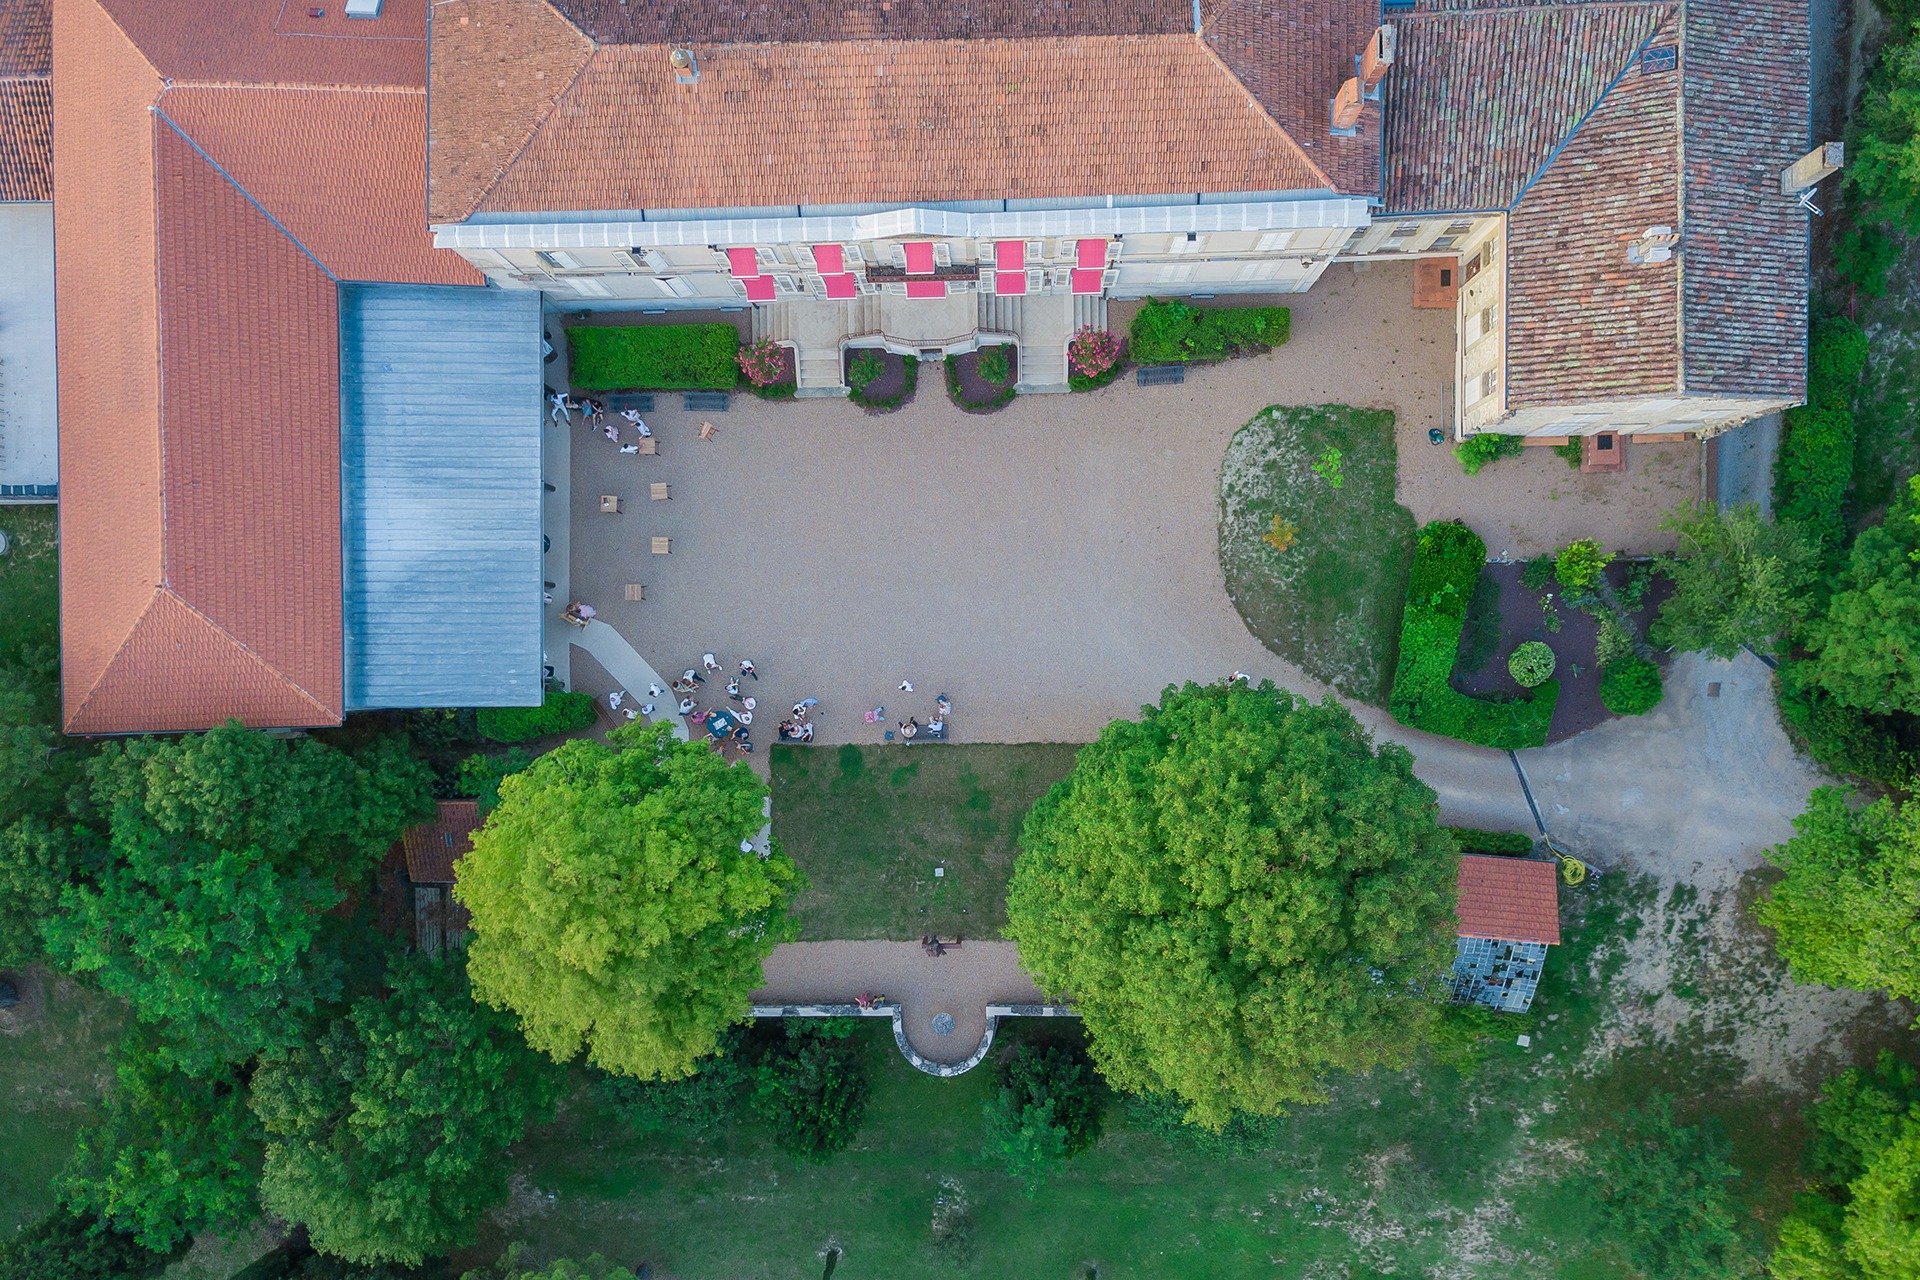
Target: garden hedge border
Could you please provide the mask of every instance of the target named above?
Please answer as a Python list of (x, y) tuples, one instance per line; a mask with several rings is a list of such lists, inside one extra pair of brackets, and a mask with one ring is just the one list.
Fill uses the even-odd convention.
[(1286, 343), (1290, 336), (1290, 308), (1268, 306), (1199, 308), (1183, 301), (1148, 298), (1134, 316), (1129, 329), (1126, 356), (1138, 365), (1149, 366), (1173, 363), (1203, 363), (1265, 352)]
[(592, 725), (596, 715), (593, 696), (583, 693), (548, 689), (542, 704), (537, 707), (484, 707), (478, 709), (476, 719), (478, 730), (486, 738), (499, 743), (517, 743), (558, 733), (572, 732)]
[(651, 390), (733, 390), (743, 380), (736, 359), (740, 345), (738, 330), (730, 324), (697, 324), (637, 326), (579, 326), (566, 329), (571, 385), (587, 391), (628, 389)]

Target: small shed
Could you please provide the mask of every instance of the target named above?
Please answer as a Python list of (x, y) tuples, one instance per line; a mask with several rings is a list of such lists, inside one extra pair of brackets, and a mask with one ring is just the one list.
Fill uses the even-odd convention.
[(443, 946), (463, 947), (471, 920), (468, 911), (450, 897), (458, 860), (472, 848), (472, 836), (482, 823), (476, 802), (469, 800), (439, 802), (435, 819), (407, 830), (402, 837), (408, 880), (412, 883), (416, 948), (427, 954), (437, 953)]
[(1456, 1001), (1474, 1001), (1502, 1011), (1523, 1012), (1530, 1007), (1540, 979), (1548, 947), (1560, 943), (1557, 863), (1499, 856), (1464, 855), (1460, 858), (1457, 917), (1457, 952), (1448, 983)]

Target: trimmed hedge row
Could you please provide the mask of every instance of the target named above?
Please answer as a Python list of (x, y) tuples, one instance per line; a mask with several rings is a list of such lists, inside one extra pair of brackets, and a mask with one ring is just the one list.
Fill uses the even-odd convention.
[(571, 732), (592, 725), (596, 713), (592, 696), (584, 693), (549, 690), (542, 705), (537, 707), (481, 707), (477, 714), (477, 726), (482, 735), (500, 743), (515, 743), (558, 733)]
[(1215, 361), (1233, 356), (1260, 353), (1287, 342), (1290, 332), (1290, 309), (1283, 307), (1226, 307), (1201, 309), (1184, 302), (1148, 299), (1137, 312), (1130, 327), (1128, 347), (1131, 360), (1140, 365)]
[(737, 330), (728, 324), (689, 324), (685, 325), (575, 327), (566, 330), (571, 356), (570, 372), (573, 385), (586, 390), (732, 390), (741, 379), (736, 357), (740, 344)]
[(1828, 553), (1838, 553), (1845, 544), (1847, 495), (1852, 483), (1856, 430), (1851, 404), (1867, 361), (1867, 338), (1853, 322), (1837, 318), (1817, 323), (1810, 338), (1808, 364), (1808, 405), (1786, 411), (1785, 432), (1775, 464), (1773, 512), (1778, 519), (1794, 521)]
[(1535, 844), (1535, 837), (1521, 833), (1495, 832), (1470, 828), (1448, 826), (1443, 828), (1454, 836), (1461, 852), (1513, 856), (1531, 853)]
[(1558, 682), (1549, 678), (1538, 686), (1530, 699), (1505, 702), (1470, 697), (1452, 688), (1448, 681), (1457, 657), (1467, 604), (1485, 561), (1484, 541), (1462, 524), (1436, 521), (1418, 534), (1390, 701), (1390, 713), (1402, 724), (1471, 743), (1508, 750), (1544, 745), (1559, 690)]

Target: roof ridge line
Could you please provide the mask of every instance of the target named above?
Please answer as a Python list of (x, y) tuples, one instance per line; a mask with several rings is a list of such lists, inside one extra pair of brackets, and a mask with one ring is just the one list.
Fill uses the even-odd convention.
[(324, 714), (333, 715), (332, 711), (305, 687), (289, 676), (276, 664), (268, 660), (188, 600), (169, 585), (163, 585), (156, 589), (156, 599), (161, 593), (171, 598), (240, 651), (278, 676), (283, 682)]
[[(118, 20), (116, 16), (99, 0), (91, 0), (92, 5), (115, 29), (164, 87), (166, 80), (142, 46)], [(49, 64), (51, 68), (51, 37), (49, 33)]]
[[(1245, 99), (1249, 106), (1276, 131), (1329, 190), (1339, 192), (1340, 188), (1317, 162), (1257, 98), (1239, 77), (1212, 48), (1203, 33), (1189, 33), (1185, 38), (1202, 51), (1204, 55)], [(1384, 136), (1384, 113), (1382, 113), (1383, 131)]]
[[(63, 705), (62, 732), (68, 732), (71, 725), (78, 721), (106, 678), (107, 674), (130, 643), (134, 634), (151, 611), (154, 603), (167, 588), (162, 584), (156, 584), (147, 604), (136, 614), (129, 628), (101, 666), (93, 681), (73, 705), (71, 712), (67, 714)], [(67, 668), (63, 660), (62, 667), (63, 674)]]
[(269, 90), (285, 92), (329, 92), (387, 94), (413, 94), (424, 95), (427, 91), (425, 86), (385, 85), (322, 84), (293, 81), (267, 81), (170, 79), (162, 77), (164, 90), (186, 89), (199, 90)]
[(270, 211), (223, 166), (216, 160), (179, 124), (171, 119), (159, 102), (148, 109), (159, 119), (163, 121), (265, 218), (326, 275), (335, 286), (341, 282), (340, 278), (323, 262), (275, 215)]

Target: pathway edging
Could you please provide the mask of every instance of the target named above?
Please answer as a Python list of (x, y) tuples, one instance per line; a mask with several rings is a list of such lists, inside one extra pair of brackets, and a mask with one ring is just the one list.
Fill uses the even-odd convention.
[(986, 1006), (986, 1030), (979, 1044), (967, 1058), (958, 1062), (938, 1062), (924, 1057), (909, 1045), (904, 1028), (901, 1005), (895, 1001), (864, 1006), (853, 1004), (753, 1005), (750, 1011), (755, 1018), (793, 1018), (890, 1017), (896, 1046), (916, 1070), (941, 1078), (949, 1078), (965, 1073), (980, 1063), (991, 1049), (999, 1021), (1004, 1018), (1018, 1016), (1053, 1017), (1079, 1017), (1077, 1011), (1067, 1005), (1025, 1004), (990, 1004)]

